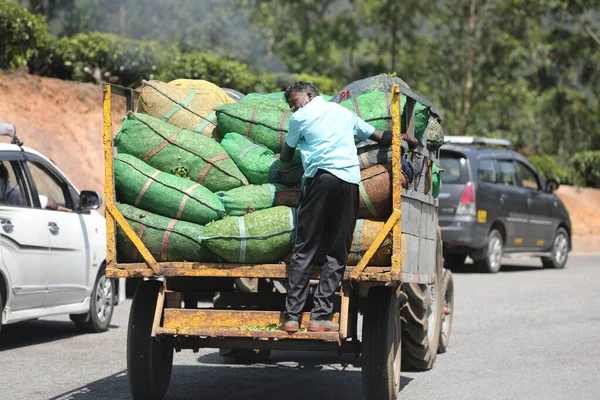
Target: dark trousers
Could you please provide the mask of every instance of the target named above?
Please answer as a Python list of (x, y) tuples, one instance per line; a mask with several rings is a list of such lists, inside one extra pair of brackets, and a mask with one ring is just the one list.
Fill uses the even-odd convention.
[(289, 277), (289, 287), (286, 302), (286, 318), (298, 320), (307, 301), (309, 290), (310, 271), (321, 246), (322, 233), (326, 232), (328, 240), (323, 242), (324, 263), (319, 283), (314, 295), (314, 305), (310, 319), (329, 319), (333, 310), (332, 298), (343, 277), (358, 213), (359, 195), (358, 185), (346, 182), (323, 170), (319, 170), (315, 176), (306, 180), (298, 210), (298, 219), (297, 234), (292, 256)]

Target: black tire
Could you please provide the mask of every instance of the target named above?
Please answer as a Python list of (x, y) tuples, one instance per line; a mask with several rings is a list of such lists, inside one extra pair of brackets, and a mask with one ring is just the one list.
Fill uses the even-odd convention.
[(157, 281), (144, 281), (139, 284), (132, 302), (129, 321), (127, 344), (127, 368), (130, 387), (132, 395), (135, 400), (162, 400), (165, 396), (170, 381), (173, 359), (173, 347), (162, 341), (151, 337), (152, 328), (158, 293), (162, 283)]
[(568, 257), (568, 253), (570, 246), (570, 241), (569, 236), (567, 232), (564, 228), (559, 228), (556, 234), (552, 245), (550, 257), (541, 257), (542, 263), (544, 268), (551, 268), (560, 269), (564, 268), (567, 262)]
[(4, 306), (3, 301), (3, 299), (0, 293), (0, 333), (1, 335), (2, 327), (2, 318), (1, 318), (3, 311)]
[(484, 248), (480, 257), (478, 257), (474, 260), (477, 268), (483, 272), (490, 273), (496, 273), (500, 270), (503, 251), (503, 238), (501, 233), (496, 229), (492, 229), (489, 234)]
[(458, 268), (463, 266), (465, 262), (467, 255), (465, 254), (446, 254), (445, 253), (444, 258), (445, 267), (450, 269), (453, 268)]
[(438, 353), (445, 353), (449, 342), (452, 326), (454, 307), (454, 288), (452, 272), (445, 269), (443, 273), (443, 294), (442, 315), (442, 319), (439, 338)]
[(91, 295), (89, 312), (85, 314), (71, 314), (70, 318), (75, 324), (78, 330), (89, 333), (97, 333), (106, 331), (110, 323), (114, 309), (115, 303), (115, 288), (114, 281), (106, 277), (104, 267), (99, 272), (94, 285)]
[(244, 364), (264, 363), (268, 361), (271, 353), (271, 349), (228, 349), (221, 348), (219, 351), (219, 355), (227, 361), (235, 363)]
[(398, 396), (400, 389), (401, 363), (402, 348), (401, 343), (401, 324), (399, 299), (394, 288), (381, 286), (370, 288), (368, 295), (366, 308), (364, 314), (362, 338), (363, 342), (363, 363), (362, 372), (363, 392), (366, 400), (395, 400)]
[(403, 338), (402, 343), (403, 367), (415, 370), (424, 371), (432, 369), (438, 353), (439, 333), (441, 329), (442, 315), (441, 316), (443, 297), (443, 261), (441, 237), (438, 229), (435, 276), (435, 282), (431, 285), (408, 283), (403, 284), (403, 290), (408, 298), (402, 309)]

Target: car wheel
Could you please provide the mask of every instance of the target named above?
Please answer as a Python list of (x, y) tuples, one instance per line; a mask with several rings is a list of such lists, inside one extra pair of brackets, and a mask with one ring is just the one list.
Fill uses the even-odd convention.
[(485, 248), (484, 247), (482, 257), (475, 260), (475, 264), (481, 271), (489, 273), (495, 273), (500, 270), (503, 253), (503, 238), (500, 232), (496, 229), (492, 229), (488, 236)]
[(0, 296), (0, 333), (1, 335), (2, 325), (2, 317), (3, 307), (4, 309), (3, 299), (1, 295)]
[(446, 268), (450, 269), (456, 267), (461, 267), (463, 266), (467, 256), (466, 254), (447, 254), (449, 255), (444, 255), (444, 263)]
[(559, 228), (556, 234), (551, 250), (551, 257), (542, 257), (542, 263), (544, 268), (554, 268), (561, 269), (565, 267), (567, 261), (569, 248), (569, 236), (564, 228)]
[(105, 276), (103, 268), (99, 273), (92, 291), (90, 305), (90, 311), (85, 314), (74, 314), (70, 315), (71, 320), (75, 323), (76, 327), (84, 332), (95, 333), (106, 331), (111, 321), (114, 308), (114, 304), (115, 290), (113, 281)]

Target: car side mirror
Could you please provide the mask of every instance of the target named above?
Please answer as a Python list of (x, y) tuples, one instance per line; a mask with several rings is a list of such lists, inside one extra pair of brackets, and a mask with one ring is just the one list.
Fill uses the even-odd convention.
[(100, 195), (95, 191), (83, 190), (80, 194), (80, 209), (83, 211), (95, 210), (99, 208), (102, 202)]
[(546, 183), (546, 192), (548, 193), (552, 193), (557, 190), (560, 185), (559, 181), (557, 179), (551, 178)]

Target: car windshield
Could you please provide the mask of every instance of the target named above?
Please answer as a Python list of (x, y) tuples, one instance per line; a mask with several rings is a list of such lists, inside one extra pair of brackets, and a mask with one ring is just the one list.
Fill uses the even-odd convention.
[(466, 159), (463, 154), (452, 152), (443, 151), (441, 154), (440, 163), (443, 170), (442, 177), (442, 182), (446, 184), (465, 184), (468, 180), (466, 165)]

